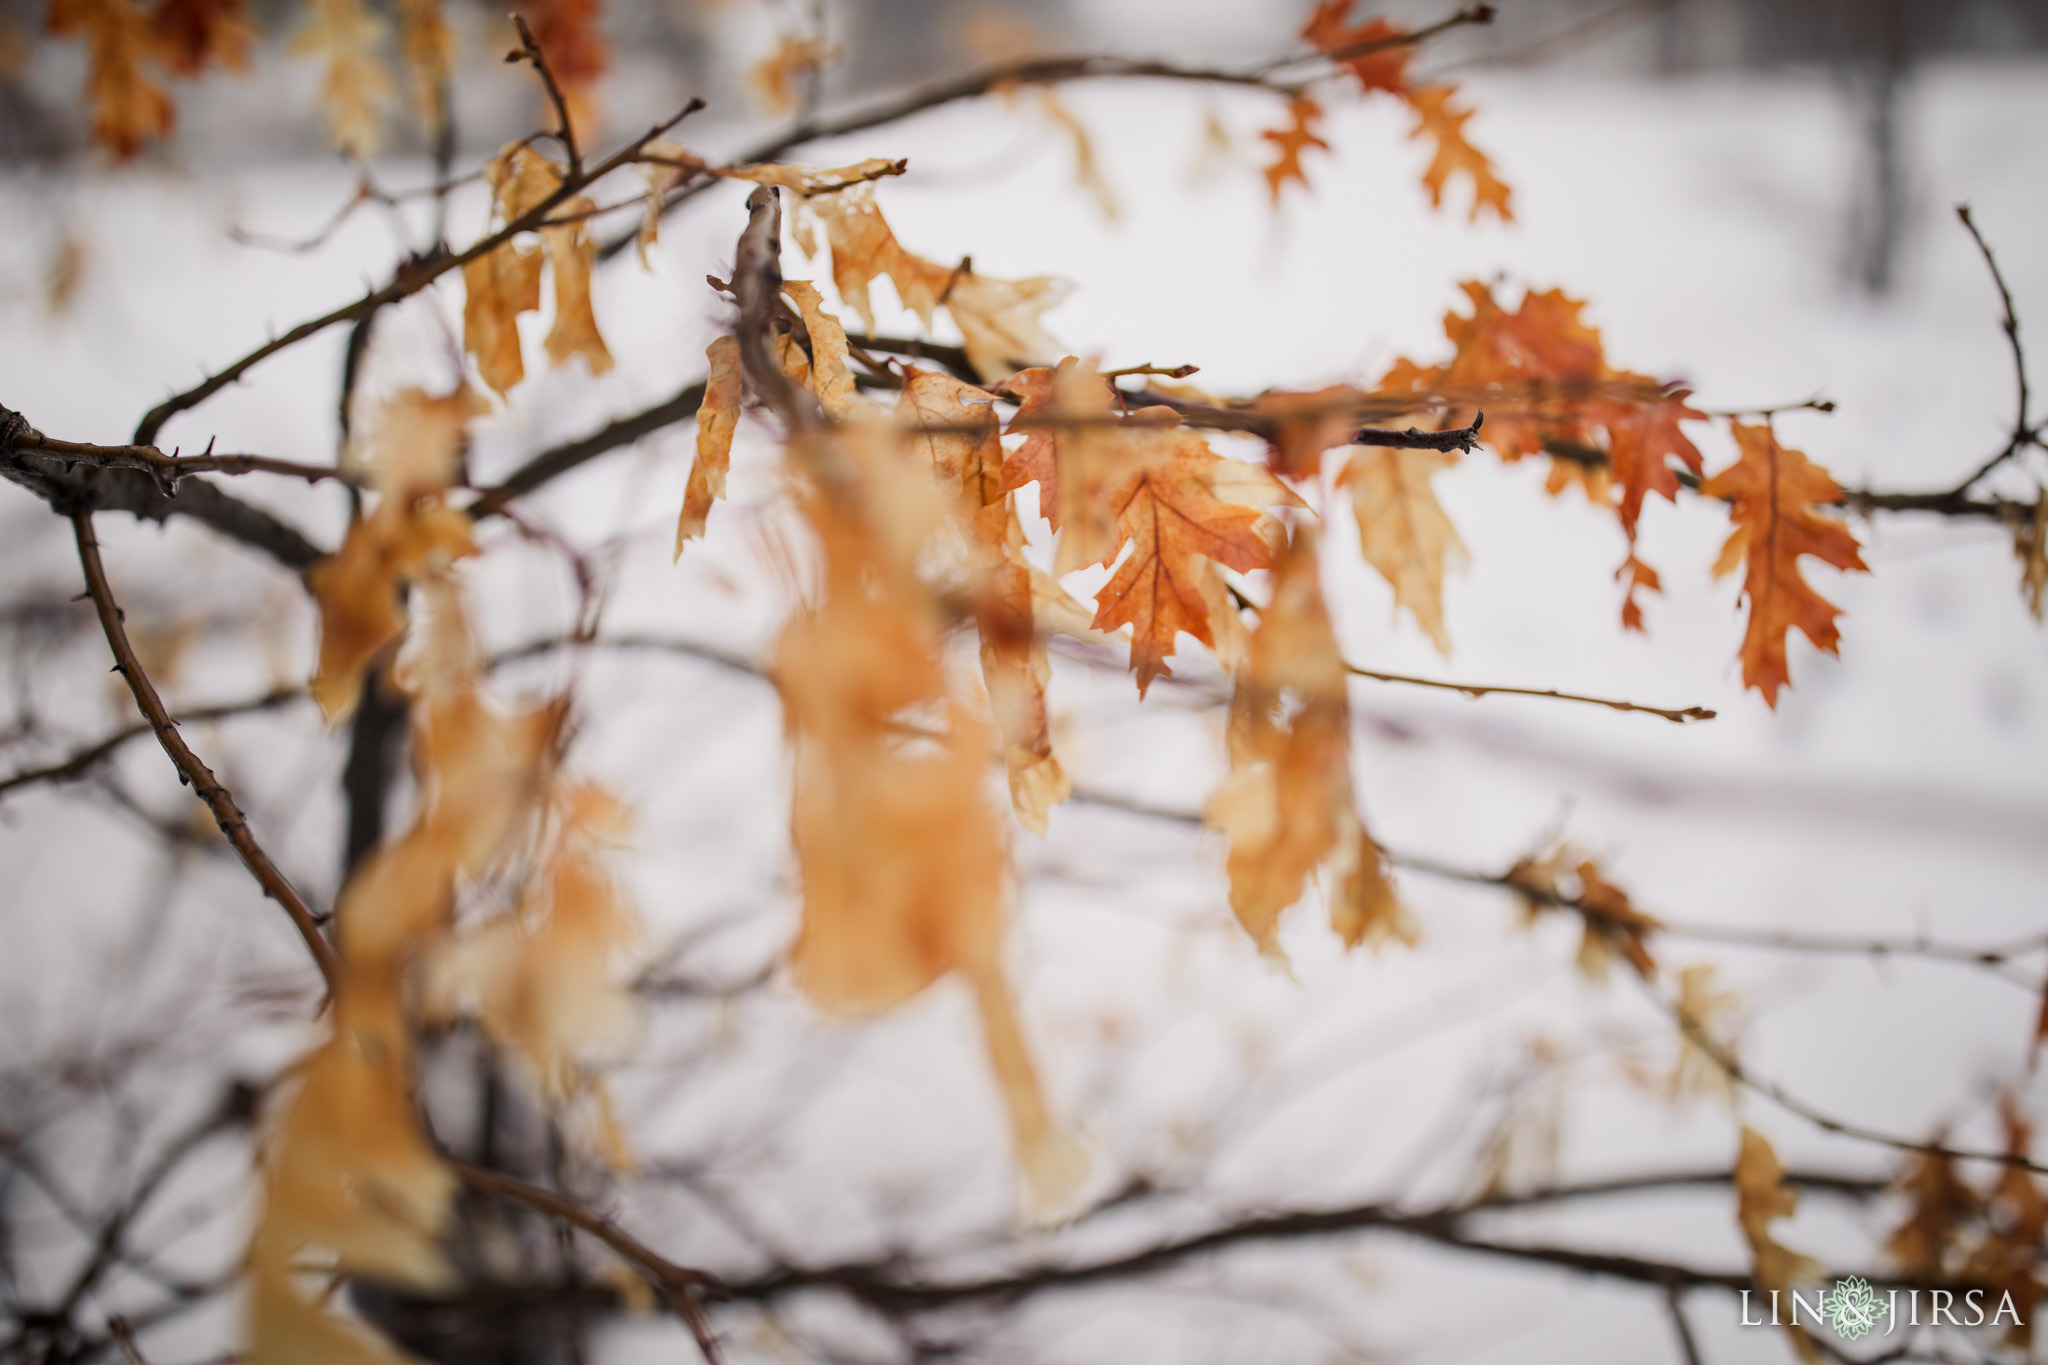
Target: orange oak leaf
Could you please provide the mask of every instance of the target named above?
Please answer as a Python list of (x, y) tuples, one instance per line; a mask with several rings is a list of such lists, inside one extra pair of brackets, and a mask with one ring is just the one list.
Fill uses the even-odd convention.
[(1770, 425), (1749, 425), (1730, 423), (1741, 454), (1736, 463), (1701, 484), (1702, 495), (1728, 500), (1734, 527), (1712, 571), (1717, 578), (1744, 566), (1743, 597), (1748, 602), (1748, 619), (1741, 653), (1744, 686), (1758, 689), (1773, 708), (1780, 689), (1789, 683), (1785, 636), (1797, 627), (1814, 646), (1830, 654), (1838, 652), (1840, 610), (1820, 596), (1804, 579), (1797, 560), (1808, 555), (1843, 571), (1867, 571), (1853, 534), (1841, 520), (1820, 510), (1841, 500), (1841, 489), (1825, 471), (1797, 451), (1780, 446)]
[(1385, 18), (1375, 18), (1348, 28), (1345, 22), (1355, 0), (1321, 0), (1302, 30), (1301, 37), (1353, 75), (1362, 90), (1403, 94), (1406, 89), (1405, 69), (1413, 47), (1398, 42), (1406, 33)]
[(233, 71), (246, 71), (255, 31), (246, 15), (248, 0), (158, 0), (149, 20), (156, 57), (175, 75), (194, 78), (213, 66)]
[(1641, 607), (1635, 598), (1638, 591), (1661, 593), (1661, 582), (1656, 570), (1644, 562), (1631, 552), (1616, 572), (1616, 580), (1625, 582), (1621, 618), (1623, 629), (1640, 633), (1644, 631)]
[(49, 0), (48, 31), (58, 37), (81, 36), (86, 40), (88, 59), (85, 96), (93, 111), (92, 139), (122, 160), (133, 157), (144, 143), (168, 135), (176, 116), (169, 96), (143, 73), (143, 60), (159, 47), (150, 20), (128, 0)]
[(331, 141), (347, 155), (365, 160), (381, 146), (383, 113), (396, 87), (382, 52), (389, 25), (359, 0), (308, 0), (309, 21), (293, 44), (294, 51), (321, 59), (327, 65), (320, 95)]
[(1430, 478), (1457, 463), (1455, 455), (1445, 452), (1360, 446), (1339, 475), (1339, 486), (1348, 491), (1358, 528), (1362, 555), (1393, 588), (1395, 609), (1406, 608), (1442, 654), (1448, 656), (1451, 646), (1443, 612), (1443, 584), (1446, 573), (1463, 566), (1469, 555), (1436, 497)]
[(1356, 814), (1350, 767), (1348, 683), (1321, 591), (1314, 534), (1304, 526), (1277, 558), (1269, 603), (1252, 635), (1246, 661), (1237, 674), (1227, 731), (1231, 765), (1227, 777), (1205, 805), (1204, 821), (1229, 839), (1228, 868), (1232, 911), (1264, 955), (1284, 961), (1276, 936), (1280, 915), (1301, 898), (1313, 873), (1327, 863), (1333, 872), (1332, 924), (1348, 946), (1392, 936), (1411, 942), (1415, 934), (1387, 876), (1380, 853)]
[[(1660, 399), (1629, 403), (1598, 403), (1589, 407), (1588, 418), (1605, 429), (1607, 457), (1619, 490), (1618, 514), (1625, 532), (1633, 541), (1644, 497), (1652, 491), (1675, 503), (1680, 484), (1677, 473), (1667, 461), (1674, 458), (1696, 477), (1704, 472), (1702, 456), (1679, 424), (1684, 421), (1706, 421), (1708, 415), (1687, 405), (1690, 389), (1671, 388)], [(1659, 389), (1658, 381), (1645, 376), (1616, 373), (1609, 377), (1623, 384), (1636, 384), (1646, 393)]]
[(687, 541), (703, 536), (712, 504), (724, 498), (732, 442), (740, 413), (743, 393), (742, 376), (736, 339), (728, 336), (715, 339), (706, 350), (709, 366), (704, 399), (698, 410), (695, 455), (687, 483), (675, 541), (675, 556), (679, 558)]
[[(1131, 551), (1098, 594), (1094, 628), (1109, 631), (1125, 624), (1133, 626), (1131, 658), (1141, 697), (1156, 676), (1171, 676), (1165, 660), (1173, 654), (1177, 635), (1184, 631), (1208, 646), (1218, 642), (1210, 623), (1216, 607), (1215, 564), (1241, 571), (1270, 566), (1280, 525), (1266, 514), (1267, 507), (1297, 499), (1262, 467), (1222, 458), (1192, 431), (1154, 428), (1136, 456), (1135, 469), (1108, 492), (1108, 504), (1116, 513), (1118, 538), (1130, 541)], [(1134, 415), (1127, 427), (1141, 431), (1146, 410)], [(1078, 483), (1063, 469), (1063, 491)], [(1129, 437), (1131, 430), (1110, 428), (1110, 435)]]
[(1263, 130), (1260, 136), (1273, 144), (1274, 160), (1263, 169), (1273, 204), (1278, 205), (1284, 186), (1291, 181), (1309, 187), (1301, 160), (1303, 152), (1311, 148), (1329, 151), (1331, 146), (1315, 132), (1323, 111), (1317, 102), (1305, 95), (1296, 95), (1290, 99), (1288, 110), (1290, 124), (1284, 128)]
[(1455, 87), (1432, 86), (1408, 91), (1405, 97), (1418, 118), (1412, 138), (1429, 137), (1435, 144), (1433, 156), (1422, 177), (1433, 207), (1441, 207), (1444, 188), (1451, 176), (1461, 174), (1471, 180), (1474, 196), (1467, 220), (1477, 222), (1482, 209), (1490, 210), (1500, 222), (1512, 222), (1511, 189), (1494, 174), (1490, 160), (1467, 140), (1462, 129), (1474, 111), (1454, 107)]

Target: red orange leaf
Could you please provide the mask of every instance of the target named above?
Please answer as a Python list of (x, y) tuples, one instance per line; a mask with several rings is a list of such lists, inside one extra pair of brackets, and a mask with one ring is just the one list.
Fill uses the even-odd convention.
[(1308, 184), (1301, 160), (1303, 152), (1311, 148), (1329, 151), (1329, 144), (1317, 135), (1315, 127), (1322, 115), (1322, 109), (1314, 100), (1304, 95), (1297, 95), (1290, 99), (1288, 110), (1290, 122), (1286, 128), (1264, 130), (1260, 136), (1273, 144), (1274, 160), (1263, 169), (1273, 203), (1277, 206), (1284, 186), (1292, 180), (1307, 190)]
[(1804, 579), (1797, 560), (1808, 555), (1844, 571), (1867, 571), (1852, 533), (1842, 521), (1820, 509), (1840, 501), (1842, 491), (1828, 474), (1798, 451), (1780, 447), (1770, 426), (1737, 423), (1730, 424), (1741, 452), (1738, 461), (1702, 484), (1703, 495), (1729, 500), (1733, 529), (1713, 570), (1718, 578), (1741, 564), (1745, 567), (1743, 594), (1750, 610), (1741, 652), (1744, 686), (1756, 688), (1773, 708), (1780, 689), (1789, 682), (1785, 639), (1797, 627), (1816, 647), (1831, 654), (1838, 652), (1837, 608), (1821, 597)]

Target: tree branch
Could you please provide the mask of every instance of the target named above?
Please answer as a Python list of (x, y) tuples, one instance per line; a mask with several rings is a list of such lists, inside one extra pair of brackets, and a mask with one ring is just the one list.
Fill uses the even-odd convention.
[(1346, 663), (1346, 670), (1354, 675), (1385, 682), (1456, 691), (1475, 698), (1491, 694), (1528, 696), (1591, 704), (1619, 711), (1652, 714), (1676, 723), (1711, 720), (1717, 716), (1717, 711), (1697, 705), (1674, 709), (1549, 689), (1539, 689), (1517, 686), (1469, 684), (1377, 671)]
[(1972, 238), (1984, 260), (1999, 294), (2003, 310), (2001, 325), (2006, 335), (2014, 366), (2017, 394), (2017, 409), (2012, 432), (2007, 444), (1953, 490), (1958, 497), (2028, 445), (2040, 443), (2040, 433), (2032, 426), (2030, 414), (2030, 393), (2026, 364), (2019, 334), (2019, 324), (2010, 290), (1988, 243), (1975, 223), (1968, 204), (1961, 204), (1956, 207), (1957, 216)]
[(129, 686), (139, 708), (184, 781), (209, 808), (219, 828), (267, 895), (281, 905), (299, 933), (331, 991), (338, 982), (339, 957), (320, 931), (317, 917), (256, 841), (231, 793), (184, 741), (155, 688), (142, 667), (129, 640), (102, 563), (90, 511), (79, 511), (72, 515), (79, 560), (118, 671)]

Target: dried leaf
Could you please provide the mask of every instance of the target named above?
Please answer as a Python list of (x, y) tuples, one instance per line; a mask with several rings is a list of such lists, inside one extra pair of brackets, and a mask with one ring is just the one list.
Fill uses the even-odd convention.
[(2021, 563), (2021, 593), (2036, 621), (2044, 620), (2044, 600), (2048, 600), (2048, 494), (2039, 494), (2029, 514), (2014, 518), (2011, 524), (2015, 555)]
[(1606, 961), (1618, 951), (1643, 980), (1654, 983), (1657, 968), (1646, 942), (1647, 936), (1663, 927), (1658, 920), (1636, 909), (1623, 889), (1605, 880), (1592, 860), (1582, 859), (1574, 871), (1580, 887), (1576, 904), (1586, 927), (1579, 960), (1581, 970), (1596, 978), (1604, 974)]
[(399, 588), (425, 569), (474, 552), (468, 516), (446, 505), (441, 495), (458, 470), (465, 422), (482, 411), (482, 400), (465, 387), (438, 398), (410, 389), (390, 399), (367, 426), (363, 446), (351, 455), (380, 496), (377, 508), (351, 526), (340, 550), (308, 571), (308, 583), (321, 612), (319, 667), (309, 689), (331, 722), (353, 708), (367, 664), (405, 629)]
[(1061, 100), (1050, 85), (1037, 85), (1035, 91), (1040, 107), (1049, 119), (1070, 137), (1074, 151), (1076, 183), (1093, 198), (1106, 220), (1114, 222), (1119, 218), (1120, 210), (1116, 197), (1101, 172), (1087, 128), (1067, 104)]
[(1635, 596), (1640, 591), (1661, 593), (1661, 580), (1656, 571), (1631, 552), (1617, 571), (1615, 578), (1626, 583), (1621, 611), (1623, 629), (1640, 633), (1644, 631), (1641, 608)]
[[(546, 228), (542, 233), (554, 282), (555, 318), (545, 343), (551, 365), (560, 367), (573, 356), (583, 356), (592, 376), (611, 371), (614, 361), (596, 325), (590, 291), (590, 279), (597, 249), (581, 220), (566, 225)], [(586, 197), (570, 198), (559, 210), (565, 214), (588, 213), (595, 205)]]
[(440, 0), (397, 0), (396, 6), (399, 28), (399, 50), (406, 73), (413, 107), (430, 135), (438, 134), (446, 119), (445, 99), (457, 48), (455, 33), (447, 21)]
[(1295, 480), (1318, 476), (1324, 451), (1349, 445), (1358, 426), (1356, 411), (1363, 396), (1351, 386), (1338, 385), (1311, 392), (1272, 392), (1261, 395), (1254, 405), (1255, 411), (1271, 421), (1269, 461), (1276, 473)]
[(1405, 97), (1418, 118), (1410, 138), (1429, 137), (1435, 144), (1433, 156), (1422, 177), (1433, 207), (1441, 207), (1444, 188), (1452, 175), (1462, 174), (1472, 182), (1474, 196), (1467, 221), (1477, 222), (1482, 209), (1490, 210), (1500, 222), (1513, 222), (1510, 188), (1495, 175), (1488, 159), (1467, 140), (1462, 129), (1474, 111), (1454, 107), (1455, 86), (1433, 86), (1407, 91)]
[[(927, 458), (939, 483), (957, 494), (956, 516), (969, 544), (968, 574), (979, 635), (983, 676), (1002, 743), (1013, 809), (1026, 828), (1043, 835), (1050, 808), (1068, 796), (1071, 783), (1053, 752), (1045, 689), (1052, 673), (1045, 640), (1053, 627), (1087, 622), (1086, 612), (1023, 557), (1025, 538), (1011, 501), (1003, 496), (1004, 458), (991, 398), (987, 392), (940, 372), (911, 369), (906, 373), (899, 414), (924, 429), (913, 435), (913, 448)], [(1065, 604), (1067, 612), (1041, 611), (1047, 597)]]
[(943, 299), (961, 333), (969, 364), (985, 382), (994, 383), (1023, 366), (1054, 363), (1065, 349), (1041, 326), (1040, 317), (1071, 294), (1072, 285), (1064, 280), (1043, 276), (1011, 281), (962, 270)]
[(797, 280), (784, 283), (784, 292), (798, 306), (811, 341), (810, 386), (827, 415), (836, 420), (844, 419), (867, 400), (860, 399), (849, 365), (849, 349), (844, 329), (835, 317), (824, 310), (820, 294), (811, 282)]
[(476, 360), (480, 377), (492, 389), (503, 396), (525, 377), (523, 355), (516, 323), (519, 313), (539, 310), (542, 256), (539, 251), (509, 243), (464, 264), (462, 271), (465, 290), (464, 347)]
[(747, 83), (767, 113), (777, 116), (788, 114), (797, 106), (796, 85), (839, 56), (838, 48), (818, 38), (783, 35), (772, 53), (747, 69)]
[[(1784, 1170), (1769, 1143), (1757, 1132), (1744, 1126), (1734, 1174), (1738, 1201), (1738, 1221), (1752, 1251), (1754, 1280), (1758, 1293), (1786, 1293), (1794, 1283), (1814, 1279), (1820, 1272), (1819, 1264), (1778, 1244), (1771, 1236), (1769, 1223), (1796, 1213), (1797, 1193), (1783, 1184)], [(1788, 1329), (1803, 1360), (1816, 1361), (1819, 1353), (1804, 1329), (1794, 1324)]]
[[(1666, 1095), (1673, 1103), (1695, 1095), (1732, 1103), (1734, 1098), (1732, 1077), (1721, 1059), (1734, 1053), (1727, 1035), (1727, 1020), (1742, 1004), (1739, 994), (1718, 988), (1716, 968), (1711, 964), (1695, 964), (1679, 970), (1679, 994), (1673, 1009), (1682, 1024), (1679, 1051), (1666, 1085)], [(1711, 1050), (1702, 1040), (1712, 1043)]]
[(1980, 1207), (1978, 1197), (1960, 1178), (1951, 1159), (1940, 1152), (1914, 1152), (1900, 1186), (1910, 1205), (1906, 1218), (1894, 1229), (1886, 1243), (1886, 1251), (1903, 1277), (1919, 1280), (1939, 1280), (1947, 1278), (1949, 1263), (1961, 1229)]
[(93, 140), (123, 161), (135, 155), (143, 143), (168, 135), (176, 116), (168, 95), (142, 72), (143, 59), (159, 47), (150, 19), (127, 0), (49, 0), (48, 29), (54, 37), (84, 36), (89, 54), (85, 96), (93, 111)]
[(1392, 935), (1412, 943), (1415, 934), (1384, 872), (1380, 853), (1358, 820), (1352, 792), (1347, 675), (1322, 597), (1314, 535), (1304, 526), (1279, 556), (1272, 578), (1272, 598), (1251, 638), (1248, 658), (1237, 676), (1229, 720), (1230, 771), (1204, 808), (1204, 822), (1227, 836), (1231, 909), (1265, 956), (1285, 960), (1276, 938), (1280, 914), (1300, 899), (1317, 867), (1332, 862), (1337, 885), (1331, 901), (1332, 924), (1348, 946)]
[(1362, 90), (1403, 94), (1406, 90), (1405, 67), (1414, 47), (1407, 44), (1389, 45), (1373, 51), (1356, 51), (1403, 37), (1405, 32), (1384, 18), (1375, 18), (1354, 27), (1344, 26), (1354, 0), (1321, 0), (1302, 30), (1301, 37), (1322, 53), (1331, 54), (1336, 64), (1352, 74)]
[(1348, 490), (1358, 527), (1362, 554), (1392, 587), (1396, 609), (1407, 608), (1441, 653), (1449, 656), (1450, 642), (1443, 615), (1443, 581), (1447, 572), (1464, 566), (1468, 553), (1432, 490), (1430, 478), (1457, 462), (1451, 453), (1363, 446), (1354, 453), (1339, 476), (1339, 486)]
[(704, 402), (698, 407), (696, 448), (677, 528), (675, 555), (679, 559), (686, 541), (703, 536), (712, 504), (724, 498), (731, 446), (741, 409), (743, 386), (737, 342), (730, 336), (716, 338), (707, 349), (709, 367)]
[[(941, 513), (918, 469), (873, 447), (890, 433), (873, 424), (834, 435), (833, 462), (864, 480), (858, 494), (813, 501), (808, 510), (822, 544), (823, 600), (791, 621), (777, 645), (774, 670), (797, 756), (793, 832), (803, 883), (804, 919), (792, 956), (799, 980), (814, 1002), (836, 1011), (875, 1011), (906, 1000), (948, 972), (958, 972), (977, 995), (991, 1061), (1009, 1111), (1020, 1160), (1041, 1211), (1066, 1204), (1085, 1170), (1078, 1153), (1048, 1119), (1000, 970), (1006, 862), (1000, 829), (982, 790), (986, 729), (948, 683), (938, 660), (938, 613), (914, 566)], [(850, 505), (889, 515), (893, 525), (851, 518)]]
[[(1152, 679), (1170, 673), (1165, 661), (1174, 652), (1176, 636), (1184, 630), (1206, 645), (1216, 641), (1210, 625), (1212, 596), (1203, 586), (1218, 565), (1242, 571), (1270, 566), (1278, 526), (1260, 508), (1238, 497), (1219, 497), (1219, 483), (1235, 492), (1245, 487), (1247, 470), (1264, 477), (1265, 507), (1290, 500), (1293, 496), (1262, 467), (1220, 458), (1199, 435), (1156, 429), (1145, 443), (1133, 472), (1107, 495), (1117, 518), (1117, 537), (1131, 541), (1131, 551), (1097, 595), (1096, 629), (1108, 630), (1127, 623), (1133, 627), (1131, 661), (1142, 697)], [(1063, 494), (1081, 483), (1062, 470)], [(1074, 534), (1071, 516), (1065, 534)]]
[(1311, 148), (1329, 151), (1331, 146), (1317, 134), (1316, 127), (1323, 114), (1321, 106), (1307, 95), (1295, 95), (1289, 100), (1288, 113), (1290, 122), (1287, 127), (1262, 131), (1260, 136), (1273, 144), (1274, 160), (1263, 169), (1273, 204), (1279, 205), (1284, 186), (1291, 181), (1300, 184), (1305, 190), (1309, 187), (1301, 160), (1303, 152)]
[(213, 66), (240, 73), (249, 67), (249, 49), (256, 34), (246, 15), (247, 0), (158, 0), (149, 20), (156, 57), (174, 74), (188, 78), (197, 77)]
[(642, 267), (652, 269), (648, 253), (658, 240), (660, 223), (666, 197), (692, 175), (709, 169), (703, 161), (681, 145), (664, 138), (657, 138), (644, 145), (639, 168), (647, 183), (646, 203), (636, 238), (636, 249)]
[(1829, 474), (1799, 452), (1779, 446), (1769, 425), (1749, 426), (1738, 422), (1730, 424), (1741, 454), (1737, 462), (1701, 485), (1702, 495), (1729, 500), (1733, 529), (1713, 569), (1716, 578), (1726, 575), (1740, 563), (1745, 566), (1743, 593), (1750, 610), (1741, 654), (1744, 685), (1758, 689), (1773, 708), (1780, 689), (1789, 682), (1785, 636), (1795, 626), (1820, 650), (1837, 654), (1839, 633), (1834, 623), (1840, 612), (1804, 580), (1797, 562), (1807, 554), (1844, 571), (1866, 571), (1853, 535), (1841, 520), (1820, 510), (1840, 501), (1841, 491)]
[(309, 21), (293, 44), (294, 52), (320, 58), (327, 64), (320, 97), (332, 143), (346, 154), (357, 159), (369, 159), (381, 145), (383, 111), (393, 96), (395, 84), (381, 51), (390, 26), (359, 0), (309, 0)]

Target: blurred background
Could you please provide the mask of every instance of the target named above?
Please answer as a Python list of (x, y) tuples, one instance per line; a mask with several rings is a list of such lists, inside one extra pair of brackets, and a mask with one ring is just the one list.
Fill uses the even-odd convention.
[[(1841, 1269), (1878, 1269), (1903, 1218), (1897, 1151), (1831, 1134), (1757, 1097), (1685, 1093), (1671, 1021), (1626, 980), (1581, 978), (1576, 924), (1455, 879), (1401, 873), (1422, 946), (1343, 955), (1311, 902), (1287, 921), (1292, 977), (1268, 970), (1229, 918), (1215, 846), (1187, 821), (1222, 772), (1221, 676), (1195, 656), (1141, 708), (1120, 669), (1062, 656), (1052, 689), (1062, 759), (1097, 800), (1060, 807), (1044, 840), (1018, 832), (1013, 980), (1054, 1105), (1091, 1146), (1104, 1210), (1070, 1230), (1019, 1230), (1005, 1135), (966, 995), (948, 984), (875, 1024), (838, 1027), (807, 1008), (779, 965), (796, 919), (780, 705), (755, 673), (793, 601), (775, 434), (748, 419), (710, 536), (671, 559), (693, 429), (676, 423), (552, 483), (491, 530), (469, 578), (486, 647), (509, 655), (569, 630), (579, 599), (549, 537), (585, 546), (612, 586), (603, 632), (674, 647), (519, 654), (494, 679), (521, 697), (576, 686), (579, 764), (635, 806), (628, 880), (647, 922), (642, 1033), (613, 1075), (639, 1171), (614, 1179), (562, 1167), (557, 1134), (457, 1036), (432, 1059), (428, 1101), (445, 1133), (499, 1132), (506, 1160), (566, 1181), (676, 1259), (744, 1277), (781, 1263), (896, 1267), (943, 1281), (1050, 1258), (1108, 1255), (1267, 1212), (1381, 1201), (1415, 1207), (1574, 1182), (1728, 1168), (1738, 1121), (1765, 1131), (1788, 1164), (1868, 1187), (1857, 1199), (1810, 1191), (1780, 1239)], [(1218, 393), (1375, 380), (1397, 356), (1438, 362), (1461, 279), (1584, 296), (1614, 364), (1695, 384), (1700, 405), (1739, 411), (1826, 395), (1836, 410), (1786, 412), (1778, 433), (1852, 488), (1948, 488), (2011, 433), (2015, 388), (1995, 288), (1952, 206), (1972, 203), (2031, 339), (2048, 325), (2048, 3), (1507, 2), (1490, 28), (1453, 31), (1414, 59), (1476, 107), (1468, 132), (1515, 190), (1516, 224), (1468, 223), (1461, 185), (1432, 210), (1404, 110), (1335, 89), (1307, 189), (1272, 205), (1259, 170), (1279, 103), (1263, 92), (1113, 80), (1062, 87), (1110, 196), (1082, 183), (1072, 134), (1026, 101), (977, 100), (801, 150), (809, 164), (909, 157), (877, 196), (909, 249), (1006, 277), (1054, 273), (1079, 285), (1046, 326), (1107, 366), (1192, 363)], [(2048, 636), (2022, 603), (2011, 527), (1908, 514), (1854, 522), (1871, 575), (1808, 574), (1846, 613), (1841, 658), (1793, 645), (1793, 686), (1773, 712), (1740, 686), (1735, 583), (1708, 575), (1729, 526), (1717, 505), (1651, 503), (1641, 550), (1665, 577), (1642, 637), (1618, 630), (1613, 511), (1543, 493), (1541, 469), (1474, 455), (1436, 481), (1473, 561), (1446, 594), (1452, 653), (1440, 658), (1333, 524), (1326, 570), (1347, 658), (1382, 670), (1715, 708), (1711, 724), (1358, 683), (1357, 784), (1376, 833), (1413, 859), (1496, 873), (1562, 834), (1651, 913), (1704, 932), (1659, 949), (1669, 973), (1709, 966), (1746, 1062), (1824, 1109), (1894, 1133), (1996, 1147), (2001, 1098), (2048, 1117), (2032, 1051), (2042, 956), (1981, 970), (1903, 952), (1782, 953), (1713, 938), (1779, 932), (1987, 946), (2048, 928)], [(305, 957), (146, 742), (69, 782), (0, 790), (0, 1139), (0, 1265), (12, 1314), (59, 1293), (153, 1161), (225, 1089), (271, 1085), (319, 1032)], [(81, 43), (44, 38), (40, 6), (6, 0), (0, 82), (0, 400), (67, 439), (122, 442), (147, 406), (284, 327), (348, 300), (433, 238), (427, 204), (346, 213), (362, 173), (327, 147), (294, 6), (257, 3), (253, 70), (177, 85), (178, 131), (125, 166), (86, 145)], [(1743, 1327), (1732, 1295), (1692, 1296), (1688, 1347), (1657, 1289), (1371, 1235), (1251, 1247), (1102, 1286), (906, 1319), (824, 1292), (734, 1306), (719, 1319), (737, 1361), (1484, 1362), (1792, 1361), (1784, 1334)], [(718, 158), (791, 124), (763, 106), (747, 73), (792, 35), (838, 48), (815, 93), (828, 114), (1019, 52), (1104, 51), (1234, 65), (1295, 52), (1308, 5), (1186, 0), (1051, 4), (613, 0), (604, 143), (703, 95), (712, 103), (680, 136)], [(295, 881), (327, 905), (345, 873), (347, 744), (294, 691), (311, 671), (315, 623), (297, 575), (178, 521), (164, 527), (98, 518), (129, 620), (175, 710), (280, 697), (189, 728)], [(619, 368), (537, 372), (472, 433), (475, 483), (673, 396), (732, 318), (703, 277), (729, 271), (745, 186), (721, 186), (670, 218), (645, 270), (628, 252), (598, 270), (594, 304)], [(56, 761), (134, 720), (79, 590), (69, 529), (13, 486), (0, 486), (0, 744), (9, 773)], [(80, 1312), (134, 1316), (148, 1365), (234, 1362), (253, 1137), (238, 1128), (181, 1162), (131, 1229), (137, 1251)], [(691, 1348), (673, 1320), (639, 1312), (616, 1267), (522, 1221), (464, 1341), (437, 1341), (432, 1309), (356, 1299), (437, 1360), (671, 1362)], [(1743, 1272), (1750, 1263), (1725, 1184), (1492, 1215), (1490, 1235)], [(164, 430), (164, 443), (332, 461), (343, 336), (294, 349)], [(543, 121), (496, 7), (457, 4), (456, 168), (467, 169)], [(384, 314), (362, 368), (362, 401), (460, 375), (461, 289), (451, 280)], [(334, 547), (350, 512), (335, 489), (238, 478), (233, 489)], [(401, 115), (371, 173), (393, 190), (432, 183), (430, 147)], [(2048, 478), (2035, 451), (1980, 490), (2030, 499)], [(482, 230), (489, 206), (473, 184), (452, 200), (451, 240)], [(1953, 1359), (2010, 1361), (2017, 1353), (1979, 1336), (1935, 1343)], [(1724, 427), (1700, 429), (1710, 471), (1734, 458)], [(1383, 12), (1417, 26), (1454, 8), (1415, 1)], [(916, 325), (878, 289), (882, 332)], [(119, 1358), (104, 1334), (66, 1360)], [(830, 273), (788, 248), (789, 278)]]

